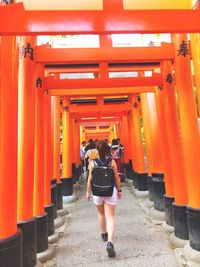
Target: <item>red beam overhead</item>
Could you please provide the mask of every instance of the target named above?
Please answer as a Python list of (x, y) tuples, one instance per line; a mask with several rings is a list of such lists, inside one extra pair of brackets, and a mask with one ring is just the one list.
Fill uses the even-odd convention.
[(113, 9), (107, 9), (99, 11), (30, 11), (25, 11), (22, 3), (12, 4), (14, 5), (0, 6), (0, 35), (32, 35), (71, 34), (92, 34), (96, 33), (101, 34), (124, 33), (181, 33), (200, 32), (200, 10), (131, 10)]
[[(51, 67), (53, 68), (46, 67), (45, 69), (45, 73), (51, 74), (52, 73), (91, 73), (98, 72), (100, 71), (99, 67), (79, 67), (81, 68), (73, 67)], [(135, 66), (115, 66), (109, 67), (109, 71), (112, 72), (123, 72), (142, 71), (151, 71), (160, 67), (159, 65), (155, 65), (151, 64), (153, 65)], [(47, 74), (46, 76), (48, 76)]]
[(154, 73), (152, 77), (146, 77), (114, 78), (110, 78), (88, 79), (55, 79), (52, 76), (44, 78), (44, 88), (47, 89), (71, 89), (90, 88), (98, 88), (119, 87), (132, 87), (153, 86), (161, 86), (162, 84), (162, 74), (158, 74)]
[(126, 103), (111, 104), (97, 105), (99, 104), (93, 105), (70, 105), (69, 110), (70, 113), (80, 113), (82, 114), (90, 112), (119, 112), (119, 110), (122, 111), (127, 111), (131, 110), (133, 106), (132, 105), (132, 104), (128, 102)]
[(86, 88), (78, 89), (63, 89), (57, 90), (59, 89), (54, 89), (50, 90), (51, 97), (52, 96), (69, 96), (74, 97), (78, 96), (81, 97), (90, 96), (105, 95), (110, 96), (123, 95), (138, 93), (150, 92), (154, 92), (154, 87), (146, 86), (142, 87), (123, 87), (103, 88), (94, 88), (84, 89)]
[(92, 48), (80, 48), (82, 49), (76, 48), (72, 49), (68, 48), (65, 49), (61, 48), (51, 48), (43, 46), (38, 46), (36, 50), (36, 62), (45, 63), (45, 64), (54, 63), (59, 63), (78, 64), (82, 63), (87, 64), (87, 63), (110, 62), (108, 63), (117, 62), (157, 62), (163, 60), (170, 60), (174, 58), (174, 48), (173, 44), (168, 43), (164, 43), (161, 47), (137, 47), (115, 48), (110, 47)]
[[(84, 114), (78, 113), (71, 113), (70, 116), (75, 119), (87, 118), (91, 118), (92, 116), (92, 118), (101, 117), (99, 116), (104, 117), (111, 117), (109, 116), (119, 117), (121, 118), (122, 116), (126, 116), (128, 113), (127, 109), (126, 111), (122, 111), (118, 109), (118, 111), (106, 111), (102, 112), (102, 110), (97, 112), (95, 109), (95, 111), (91, 110), (93, 111), (88, 110), (83, 113)], [(90, 120), (91, 122), (93, 121), (91, 120)]]
[(108, 119), (103, 119), (99, 117), (95, 118), (97, 119), (91, 119), (93, 120), (87, 119), (89, 120), (85, 119), (86, 120), (78, 119), (76, 120), (79, 124), (84, 125), (97, 125), (97, 123), (100, 125), (108, 125), (112, 122), (119, 122), (121, 118), (120, 117), (116, 117)]

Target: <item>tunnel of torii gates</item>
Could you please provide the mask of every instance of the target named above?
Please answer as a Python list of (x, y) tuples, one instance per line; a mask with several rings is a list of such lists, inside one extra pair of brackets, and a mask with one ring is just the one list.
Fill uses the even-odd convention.
[[(119, 137), (125, 148), (124, 161), (127, 176), (132, 178), (139, 190), (148, 190), (154, 194), (154, 207), (158, 210), (165, 210), (167, 224), (173, 226), (176, 238), (190, 241), (190, 247), (200, 252), (200, 177), (199, 173), (200, 159), (198, 119), (197, 110), (200, 110), (200, 77), (199, 52), (200, 12), (197, 5), (195, 10), (123, 10), (121, 1), (106, 0), (104, 4), (104, 9), (100, 11), (25, 11), (22, 4), (0, 5), (0, 162), (0, 266), (34, 266), (37, 254), (48, 249), (48, 236), (54, 235), (54, 219), (63, 207), (63, 197), (73, 195), (73, 181), (80, 175), (80, 141), (95, 136), (95, 138), (106, 137), (110, 140), (114, 137)], [(77, 34), (87, 34), (100, 34), (100, 48), (56, 49), (46, 45), (36, 46), (36, 35)], [(159, 47), (112, 48), (111, 37), (112, 33), (171, 33), (172, 43), (164, 43)], [(60, 73), (83, 73), (89, 72), (94, 74), (95, 79), (60, 79)], [(130, 71), (137, 72), (137, 77), (119, 78), (109, 78), (109, 72), (127, 72)], [(60, 126), (62, 118), (62, 173), (60, 176)], [(144, 143), (148, 165), (148, 171), (145, 167), (144, 154)], [(144, 71), (152, 71), (152, 76), (148, 77), (144, 75)], [(141, 117), (145, 137), (142, 140), (141, 125)], [(190, 61), (193, 60), (194, 75), (192, 75)], [(195, 99), (193, 87), (196, 86), (197, 102)], [(191, 33), (191, 41), (189, 45), (187, 33)], [(16, 40), (16, 36), (20, 36), (20, 45)], [(165, 192), (164, 203), (161, 197)]]

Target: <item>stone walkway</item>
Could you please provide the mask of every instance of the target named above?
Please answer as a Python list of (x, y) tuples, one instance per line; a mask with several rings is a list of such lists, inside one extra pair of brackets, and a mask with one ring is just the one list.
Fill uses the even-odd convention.
[(116, 218), (116, 234), (115, 243), (114, 243), (117, 255), (116, 258), (108, 258), (106, 250), (106, 244), (101, 241), (100, 236), (100, 232), (97, 220), (97, 213), (92, 202), (88, 203), (85, 200), (85, 188), (81, 184), (78, 201), (75, 203), (68, 205), (67, 208), (71, 213), (71, 219), (62, 236), (56, 245), (56, 254), (53, 260), (45, 264), (45, 267), (69, 267), (105, 267), (109, 266), (122, 267), (176, 267), (180, 266), (176, 262), (174, 254), (167, 235), (162, 226), (153, 224), (147, 217), (145, 212), (142, 210), (137, 201), (126, 186), (123, 187), (123, 199), (118, 202)]

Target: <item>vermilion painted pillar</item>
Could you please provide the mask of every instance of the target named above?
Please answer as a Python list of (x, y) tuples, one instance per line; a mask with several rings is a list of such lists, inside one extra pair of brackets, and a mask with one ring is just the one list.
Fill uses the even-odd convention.
[(53, 96), (53, 107), (52, 105), (53, 111), (53, 176), (56, 180), (57, 186), (57, 210), (61, 210), (63, 208), (62, 193), (62, 183), (60, 179), (60, 146), (61, 148), (60, 141), (60, 120), (61, 122), (60, 113), (60, 97), (58, 96)]
[(148, 164), (148, 172), (151, 176), (151, 174), (153, 171), (153, 161), (152, 148), (151, 131), (149, 117), (150, 110), (148, 108), (147, 97), (147, 93), (141, 93), (140, 95), (142, 112), (143, 124), (144, 133), (145, 141), (146, 153)]
[[(51, 169), (50, 167), (52, 163), (51, 156), (51, 104), (51, 98), (49, 90), (45, 90), (44, 95), (44, 203), (45, 211), (48, 215), (48, 235), (50, 236), (54, 234), (54, 211), (56, 212), (54, 209), (54, 204), (52, 204), (51, 195)], [(52, 192), (54, 192), (55, 185), (52, 185)]]
[[(163, 87), (164, 101), (165, 111), (166, 125), (166, 129), (168, 137), (169, 150), (170, 160), (173, 182), (174, 199), (168, 196), (165, 200), (166, 206), (166, 211), (172, 213), (172, 203), (175, 199), (174, 207), (175, 210), (180, 208), (181, 206), (183, 211), (188, 203), (188, 198), (186, 180), (184, 168), (183, 155), (179, 125), (175, 91), (174, 84), (174, 78), (172, 74), (172, 67), (170, 61), (164, 61), (161, 66), (162, 67), (163, 83), (164, 81)], [(180, 230), (180, 224), (182, 229), (186, 229), (183, 233), (186, 233), (186, 238), (188, 237), (187, 233), (187, 222), (180, 217), (179, 214), (175, 213), (171, 220), (171, 226), (174, 220), (175, 234), (182, 238), (182, 237)], [(168, 220), (171, 217), (169, 213)], [(170, 225), (170, 220), (168, 222)]]
[(199, 132), (197, 118), (197, 109), (195, 101), (192, 80), (190, 61), (190, 57), (188, 47), (188, 42), (186, 34), (174, 34), (173, 39), (175, 46), (175, 68), (176, 90), (178, 98), (178, 102), (180, 123), (182, 140), (184, 158), (184, 162), (186, 174), (188, 193), (188, 201), (189, 207), (187, 208), (189, 233), (190, 245), (196, 250), (200, 251), (200, 239), (195, 237), (200, 235), (200, 231), (198, 227), (200, 214), (199, 207), (200, 209), (200, 184), (199, 177), (200, 155), (200, 145)]
[(79, 168), (80, 164), (80, 126), (76, 121), (76, 138), (77, 138), (76, 142), (76, 146), (77, 156), (76, 163)]
[(71, 168), (71, 154), (70, 156), (71, 151), (70, 147), (72, 147), (70, 144), (70, 133), (72, 130), (71, 131), (70, 117), (69, 108), (70, 100), (66, 97), (64, 97), (63, 100), (63, 114), (62, 119), (63, 139), (63, 149), (62, 147), (63, 153), (63, 164), (62, 173), (63, 191), (63, 195), (65, 196), (69, 196), (73, 194), (73, 180), (71, 176), (72, 173)]
[(153, 93), (147, 93), (147, 98), (148, 110), (152, 112), (149, 112), (149, 119), (151, 136), (152, 146), (152, 157), (153, 161), (152, 172), (155, 173), (163, 173), (164, 169), (163, 168), (163, 161), (161, 151), (161, 135), (160, 135), (158, 122), (156, 106), (155, 99), (155, 94)]
[[(169, 151), (170, 150), (169, 143), (169, 138), (167, 132), (166, 125), (165, 110), (164, 96), (164, 92), (163, 88), (156, 88), (155, 91), (155, 95), (157, 112), (159, 128), (160, 135), (162, 136), (161, 147), (161, 151), (163, 162), (163, 166), (165, 185), (166, 194), (169, 198), (174, 196), (173, 187), (172, 175), (170, 158)], [(163, 78), (166, 79), (166, 77)]]
[(198, 107), (198, 113), (200, 117), (200, 47), (200, 34), (198, 33), (194, 34), (190, 34), (191, 40), (191, 45), (192, 57), (194, 69), (194, 84), (196, 88), (197, 103)]
[(144, 150), (143, 145), (141, 128), (140, 121), (140, 113), (138, 100), (137, 95), (133, 95), (130, 99), (132, 106), (131, 114), (133, 129), (134, 135), (133, 133), (134, 139), (134, 147), (135, 151), (134, 151), (136, 159), (136, 166), (135, 171), (137, 172), (136, 179), (136, 186), (139, 191), (146, 191), (147, 189), (147, 176), (144, 158)]
[(82, 141), (86, 141), (85, 133), (85, 129), (84, 126), (80, 125), (80, 139), (82, 144)]
[(37, 228), (37, 253), (45, 251), (48, 247), (48, 219), (47, 215), (44, 211), (44, 92), (43, 88), (44, 68), (43, 64), (36, 63), (35, 84), (35, 93), (36, 91), (35, 98), (35, 139), (34, 162), (34, 197), (33, 214), (36, 218)]
[(71, 131), (70, 132), (70, 144), (72, 144), (72, 149), (70, 150), (70, 154), (72, 170), (73, 181), (75, 182), (76, 178), (76, 153), (77, 155), (76, 150), (76, 143), (75, 145), (76, 139), (76, 135), (75, 120), (74, 118), (70, 118)]
[(138, 103), (137, 96), (132, 96), (130, 100), (133, 106), (132, 111), (131, 109), (132, 116), (133, 128), (134, 132), (135, 146), (134, 146), (137, 159), (137, 167), (136, 171), (140, 173), (145, 173), (145, 168), (144, 155), (144, 151), (142, 142), (142, 138), (140, 122), (139, 112), (138, 107)]
[(113, 127), (114, 137), (116, 140), (117, 136), (116, 123), (113, 123)]
[(16, 37), (12, 37), (0, 37), (0, 171), (1, 175), (0, 184), (0, 194), (1, 198), (0, 205), (0, 262), (5, 266), (12, 266), (21, 267), (23, 266), (22, 259), (22, 235), (21, 230), (17, 229), (17, 121), (18, 91), (17, 85), (18, 81), (18, 77), (17, 73), (18, 69), (18, 48), (16, 42)]
[(19, 68), (18, 93), (18, 218), (19, 226), (23, 232), (23, 258), (24, 266), (31, 267), (36, 264), (36, 221), (33, 215), (33, 200), (34, 178), (34, 151), (35, 117), (35, 64), (34, 60), (35, 54), (35, 37), (21, 37), (20, 49)]
[(57, 181), (58, 184), (60, 181), (60, 97), (58, 96), (53, 96), (53, 107), (52, 105), (53, 111), (53, 150), (53, 176)]
[(134, 147), (135, 143), (134, 136), (133, 123), (132, 118), (132, 114), (133, 113), (129, 112), (128, 117), (128, 123), (130, 135), (129, 134), (130, 138), (130, 155), (132, 163), (132, 169), (135, 169), (137, 164), (137, 160), (136, 162), (137, 159), (135, 155), (135, 151)]
[(54, 104), (55, 100), (54, 96), (50, 96), (51, 106), (51, 136), (50, 151), (51, 149), (50, 157), (51, 163), (49, 167), (49, 171), (51, 172), (51, 202), (52, 202), (54, 206), (53, 208), (54, 218), (58, 217), (57, 216), (57, 210), (58, 206), (57, 201), (57, 180), (55, 176), (54, 178), (54, 170), (53, 172), (54, 166), (54, 123), (55, 125), (54, 116), (55, 111), (54, 108)]
[(165, 209), (164, 197), (163, 197), (165, 193), (164, 174), (165, 169), (164, 166), (163, 160), (162, 145), (163, 140), (164, 142), (161, 132), (160, 127), (162, 127), (163, 126), (158, 123), (160, 122), (158, 118), (158, 111), (156, 107), (155, 97), (155, 93), (147, 93), (147, 100), (149, 112), (149, 117), (152, 146), (152, 157), (153, 161), (152, 172), (152, 192), (153, 196), (154, 208), (159, 211), (164, 211)]
[(153, 201), (153, 194), (152, 181), (153, 165), (154, 159), (153, 154), (152, 139), (151, 126), (150, 117), (149, 115), (151, 111), (148, 106), (147, 93), (142, 93), (140, 94), (140, 98), (142, 113), (143, 127), (145, 143), (147, 162), (147, 166), (148, 174), (147, 179), (148, 197), (150, 201)]
[(128, 117), (124, 116), (122, 118), (122, 144), (123, 144), (125, 149), (124, 154), (124, 162), (127, 163), (129, 162), (130, 156), (129, 143), (129, 139), (128, 124), (127, 118)]

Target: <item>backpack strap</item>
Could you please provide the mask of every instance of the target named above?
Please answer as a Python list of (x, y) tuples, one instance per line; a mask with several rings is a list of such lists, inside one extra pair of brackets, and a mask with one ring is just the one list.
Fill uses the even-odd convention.
[(98, 158), (97, 158), (93, 160), (95, 166), (107, 167), (111, 167), (112, 159), (113, 158), (108, 158), (105, 162), (105, 164), (103, 164), (101, 160)]
[(93, 160), (95, 166), (103, 166), (103, 165), (99, 159), (100, 158), (97, 158)]

